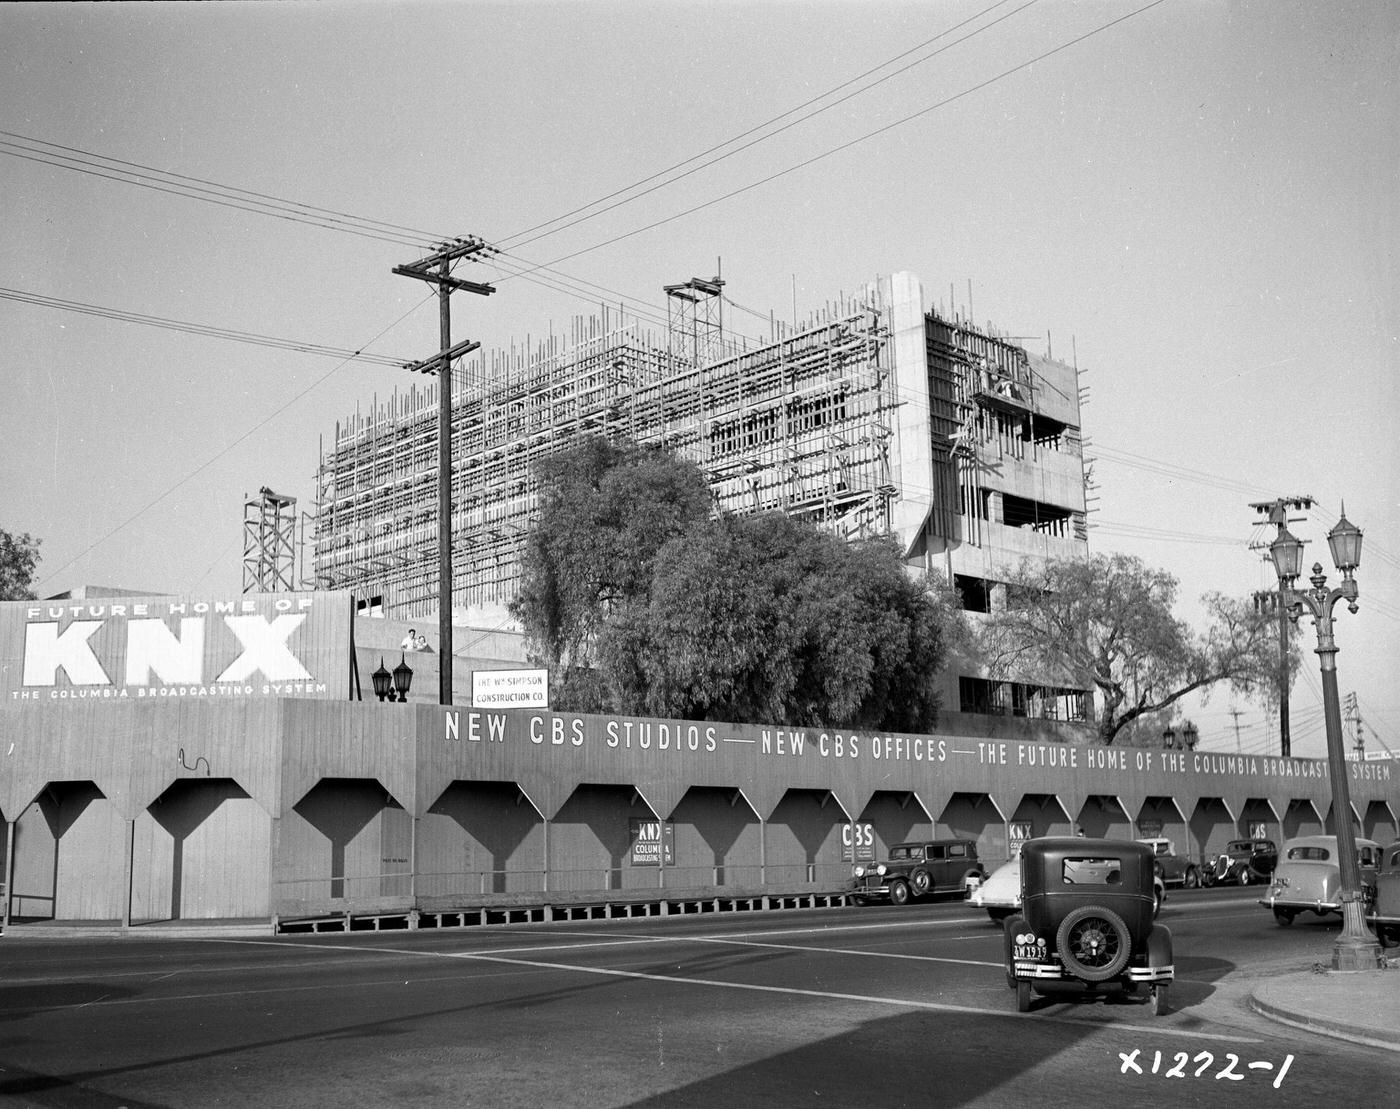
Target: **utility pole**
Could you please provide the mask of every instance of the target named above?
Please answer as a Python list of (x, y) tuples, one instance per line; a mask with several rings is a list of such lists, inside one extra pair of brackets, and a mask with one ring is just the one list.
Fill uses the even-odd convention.
[(478, 348), (478, 342), (465, 341), (454, 347), (451, 341), (450, 293), (459, 289), (485, 296), (495, 292), (494, 286), (450, 277), (450, 264), (456, 260), (495, 250), (477, 237), (443, 242), (433, 254), (412, 263), (394, 267), (391, 272), (435, 285), (440, 299), (440, 349), (437, 355), (405, 367), (414, 372), (436, 373), (439, 380), (438, 464), (439, 629), (439, 705), (452, 705), (454, 658), (452, 620), (451, 425), (451, 364), (453, 360)]
[[(1285, 758), (1291, 756), (1291, 743), (1289, 713), (1288, 669), (1289, 653), (1289, 622), (1283, 596), (1284, 588), (1281, 582), (1277, 593), (1256, 592), (1254, 597), (1257, 607), (1267, 603), (1275, 605), (1279, 618), (1280, 658), (1278, 681), (1279, 694), (1280, 754)], [(1290, 508), (1300, 511), (1310, 510), (1315, 500), (1309, 495), (1278, 498), (1272, 501), (1250, 503), (1257, 513), (1267, 517), (1266, 522), (1275, 525), (1281, 533), (1288, 522), (1302, 522), (1303, 518), (1297, 517), (1290, 521), (1287, 513)], [(1267, 544), (1262, 544), (1263, 548), (1267, 551)]]
[(1237, 753), (1241, 753), (1241, 748), (1239, 722), (1239, 717), (1243, 715), (1242, 711), (1233, 708), (1228, 710), (1234, 719), (1233, 722), (1237, 747)]

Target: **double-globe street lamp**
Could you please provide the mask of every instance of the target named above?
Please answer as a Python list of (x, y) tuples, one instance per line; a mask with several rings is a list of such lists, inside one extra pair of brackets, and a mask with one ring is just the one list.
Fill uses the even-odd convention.
[(1332, 611), (1339, 600), (1346, 600), (1351, 613), (1357, 612), (1359, 590), (1352, 573), (1359, 567), (1362, 531), (1346, 519), (1344, 505), (1340, 519), (1327, 535), (1332, 558), (1343, 579), (1339, 586), (1328, 590), (1320, 562), (1312, 565), (1311, 589), (1294, 589), (1301, 570), (1304, 544), (1280, 522), (1278, 535), (1268, 549), (1279, 579), (1283, 601), (1290, 619), (1295, 623), (1306, 608), (1313, 618), (1317, 637), (1315, 652), (1320, 658), (1334, 827), (1338, 846), (1343, 927), (1334, 947), (1332, 966), (1334, 970), (1366, 970), (1380, 967), (1380, 946), (1366, 927), (1363, 912), (1364, 902), (1344, 749), (1336, 670), (1337, 647), (1334, 636)]
[(1186, 720), (1178, 733), (1178, 728), (1169, 723), (1162, 733), (1164, 749), (1184, 749), (1188, 751), (1194, 751), (1199, 738), (1199, 731), (1192, 721)]
[(406, 702), (408, 692), (411, 687), (413, 672), (401, 655), (401, 663), (391, 672), (385, 667), (382, 657), (380, 667), (371, 675), (374, 692), (379, 701)]

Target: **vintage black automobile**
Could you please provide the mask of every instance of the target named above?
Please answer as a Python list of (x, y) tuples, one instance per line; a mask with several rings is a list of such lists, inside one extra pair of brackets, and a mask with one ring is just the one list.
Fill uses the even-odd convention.
[(1236, 839), (1228, 842), (1226, 850), (1208, 862), (1202, 874), (1202, 882), (1206, 885), (1234, 884), (1245, 885), (1267, 881), (1278, 863), (1278, 849), (1274, 841), (1267, 839)]
[(1005, 969), (1008, 985), (1016, 991), (1019, 1012), (1031, 1008), (1032, 992), (1043, 993), (1051, 983), (1080, 983), (1090, 994), (1111, 983), (1132, 995), (1146, 989), (1154, 1015), (1167, 1012), (1169, 986), (1174, 977), (1171, 931), (1154, 921), (1154, 872), (1152, 848), (1137, 842), (1076, 837), (1048, 837), (1027, 841), (1022, 849), (1022, 911), (1005, 922)]
[(986, 877), (985, 866), (978, 860), (976, 842), (969, 838), (905, 842), (893, 845), (883, 862), (855, 865), (849, 892), (857, 903), (886, 898), (896, 905), (906, 904), (912, 897), (922, 897), (940, 893), (958, 893), (965, 895)]
[(1139, 838), (1138, 841), (1152, 848), (1154, 852), (1157, 873), (1166, 885), (1181, 885), (1189, 889), (1198, 887), (1202, 882), (1196, 864), (1186, 857), (1176, 853), (1173, 840), (1162, 837)]

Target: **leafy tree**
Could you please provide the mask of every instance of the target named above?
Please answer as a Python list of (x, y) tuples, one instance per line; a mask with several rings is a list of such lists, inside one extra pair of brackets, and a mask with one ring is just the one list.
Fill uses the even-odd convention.
[(993, 676), (1057, 682), (1098, 691), (1098, 738), (1109, 745), (1132, 720), (1166, 709), (1195, 690), (1207, 695), (1211, 686), (1223, 681), (1238, 691), (1271, 690), (1277, 678), (1279, 649), (1276, 615), (1255, 611), (1250, 602), (1212, 593), (1203, 598), (1211, 621), (1205, 634), (1198, 636), (1171, 614), (1179, 583), (1170, 573), (1149, 567), (1138, 558), (1122, 555), (1097, 555), (1087, 558), (1022, 564), (1007, 584), (1007, 607), (987, 617), (980, 639)]
[(0, 527), (0, 600), (33, 600), (35, 596), (30, 588), (39, 559), (39, 547), (42, 541), (25, 534), (14, 535)]
[(603, 633), (598, 656), (619, 711), (697, 719), (762, 720), (805, 726), (820, 724), (912, 731), (932, 730), (939, 706), (932, 680), (944, 661), (950, 626), (961, 623), (952, 594), (909, 579), (889, 541), (848, 544), (810, 525), (775, 513), (753, 517), (723, 517), (669, 543), (656, 561), (650, 596), (620, 609)]
[(662, 451), (627, 443), (618, 444), (590, 437), (542, 462), (535, 473), (541, 487), (541, 510), (527, 540), (523, 556), (521, 589), (510, 610), (527, 632), (533, 660), (556, 671), (558, 700), (584, 712), (602, 708), (602, 692), (594, 666), (597, 637), (609, 612), (620, 603), (647, 593), (657, 552), (669, 540), (708, 518), (712, 498), (700, 468)]

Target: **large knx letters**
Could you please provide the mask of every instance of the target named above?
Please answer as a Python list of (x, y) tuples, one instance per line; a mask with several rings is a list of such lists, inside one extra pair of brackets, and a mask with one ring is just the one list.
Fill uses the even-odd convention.
[(25, 687), (201, 686), (206, 683), (245, 683), (259, 677), (269, 683), (306, 682), (314, 678), (293, 648), (295, 634), (306, 620), (313, 598), (281, 598), (271, 602), (194, 602), (170, 601), (127, 604), (29, 607), (24, 628), (22, 680)]

